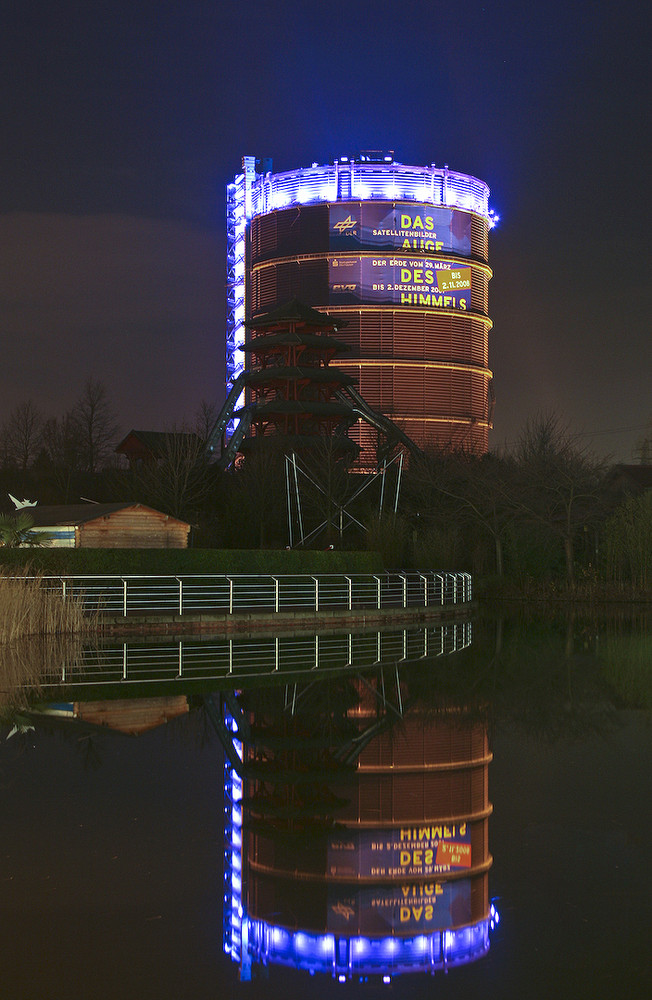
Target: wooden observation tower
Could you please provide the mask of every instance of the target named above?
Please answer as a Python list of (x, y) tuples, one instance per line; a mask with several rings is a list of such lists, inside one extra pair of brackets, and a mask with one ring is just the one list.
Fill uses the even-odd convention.
[(327, 441), (334, 454), (354, 458), (358, 447), (348, 436), (348, 429), (358, 419), (351, 404), (338, 397), (341, 390), (354, 382), (352, 376), (329, 364), (333, 358), (351, 350), (333, 335), (346, 323), (312, 309), (294, 299), (280, 307), (247, 323), (249, 334), (243, 349), (250, 358), (245, 375), (245, 410), (249, 413), (251, 430), (238, 449), (246, 456), (267, 443), (282, 444), (287, 451), (306, 453)]

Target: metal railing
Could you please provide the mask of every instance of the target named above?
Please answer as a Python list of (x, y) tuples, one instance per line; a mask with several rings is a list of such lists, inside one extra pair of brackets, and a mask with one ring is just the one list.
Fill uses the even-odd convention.
[(159, 576), (143, 575), (42, 577), (42, 584), (48, 591), (60, 594), (64, 600), (71, 598), (81, 599), (86, 609), (119, 616), (156, 614), (179, 616), (206, 613), (223, 614), (345, 610), (352, 611), (439, 607), (467, 603), (472, 600), (472, 583), (470, 573), (430, 572), (306, 575), (209, 575)]
[(343, 634), (303, 634), (291, 636), (231, 637), (212, 637), (204, 640), (180, 639), (156, 643), (126, 642), (89, 647), (78, 651), (73, 661), (65, 660), (53, 668), (42, 686), (86, 684), (103, 685), (127, 682), (158, 683), (176, 680), (200, 681), (235, 676), (241, 679), (269, 674), (289, 674), (352, 668), (363, 669), (377, 665), (409, 663), (443, 656), (470, 647), (473, 627), (469, 621), (456, 621), (433, 626)]

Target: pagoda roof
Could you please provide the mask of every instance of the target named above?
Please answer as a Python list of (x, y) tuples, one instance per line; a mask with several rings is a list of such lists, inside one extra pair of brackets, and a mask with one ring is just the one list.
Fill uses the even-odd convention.
[(311, 382), (329, 383), (344, 385), (355, 383), (355, 379), (340, 369), (327, 366), (322, 367), (300, 366), (274, 366), (247, 372), (246, 383), (250, 385), (281, 379), (293, 380), (304, 379)]
[(255, 402), (250, 406), (254, 420), (261, 416), (273, 414), (297, 414), (304, 413), (318, 418), (332, 416), (350, 417), (352, 421), (356, 419), (352, 406), (342, 402), (311, 400), (286, 400), (282, 398), (260, 402)]
[(329, 349), (337, 354), (351, 352), (351, 347), (342, 341), (328, 335), (323, 335), (307, 332), (284, 330), (268, 334), (261, 335), (247, 340), (243, 346), (244, 351), (253, 353), (262, 352), (274, 347), (281, 346), (301, 345), (308, 348), (315, 348), (320, 350)]
[(346, 326), (347, 322), (319, 312), (294, 298), (261, 316), (246, 322), (245, 326), (251, 329), (258, 329), (291, 323), (301, 323), (318, 328), (328, 327), (336, 329)]

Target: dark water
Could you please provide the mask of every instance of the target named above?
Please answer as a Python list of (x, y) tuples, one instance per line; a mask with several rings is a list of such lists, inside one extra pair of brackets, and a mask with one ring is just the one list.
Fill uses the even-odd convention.
[[(0, 745), (0, 996), (16, 998), (156, 998), (384, 996), (417, 997), (634, 998), (652, 996), (652, 727), (650, 722), (652, 636), (646, 622), (524, 621), (476, 622), (471, 649), (400, 668), (401, 683), (432, 710), (468, 705), (487, 728), (493, 760), (489, 766), (489, 846), (494, 861), (487, 878), (501, 918), (483, 959), (445, 972), (395, 976), (390, 984), (346, 982), (281, 967), (242, 983), (236, 966), (223, 951), (224, 751), (205, 710), (200, 707), (137, 738), (67, 722), (16, 735)], [(323, 683), (318, 698), (330, 698)]]

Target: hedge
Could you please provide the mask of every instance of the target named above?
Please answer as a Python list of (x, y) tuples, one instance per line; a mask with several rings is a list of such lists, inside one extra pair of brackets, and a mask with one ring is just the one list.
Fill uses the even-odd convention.
[(205, 549), (122, 549), (0, 548), (0, 572), (5, 574), (39, 572), (49, 575), (155, 575), (290, 574), (367, 573), (384, 572), (380, 553), (363, 551), (231, 550)]

